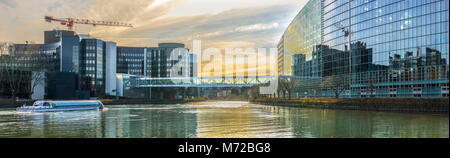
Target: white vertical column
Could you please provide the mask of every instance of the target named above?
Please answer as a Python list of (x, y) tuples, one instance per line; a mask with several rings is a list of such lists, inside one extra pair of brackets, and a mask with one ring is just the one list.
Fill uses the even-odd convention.
[(144, 74), (142, 75), (147, 76), (147, 48), (144, 48), (144, 66), (143, 64), (144, 68)]
[(105, 42), (106, 46), (105, 53), (105, 92), (107, 95), (115, 96), (116, 95), (117, 87), (116, 83), (117, 81), (116, 74), (117, 70), (116, 72), (117, 64), (116, 66), (117, 58), (117, 48), (116, 43), (112, 42)]

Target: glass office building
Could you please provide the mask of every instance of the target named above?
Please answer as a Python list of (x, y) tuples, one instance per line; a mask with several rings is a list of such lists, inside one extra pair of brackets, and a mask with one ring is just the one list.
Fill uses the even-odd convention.
[(302, 54), (306, 60), (310, 60), (313, 58), (312, 53), (314, 46), (320, 44), (321, 40), (321, 0), (310, 0), (305, 6), (298, 14), (293, 20), (286, 30), (283, 36), (278, 45), (279, 49), (278, 59), (278, 71), (279, 75), (293, 75), (292, 64), (293, 66), (293, 56), (297, 54)]
[(173, 43), (160, 43), (155, 51), (149, 54), (148, 59), (152, 61), (148, 64), (151, 65), (151, 75), (147, 75), (154, 78), (158, 78), (181, 77), (189, 77), (189, 49), (185, 48), (185, 44)]
[[(180, 77), (181, 76), (188, 77), (190, 68), (189, 63), (189, 50), (185, 48), (184, 44), (172, 43), (160, 43), (158, 47), (117, 47), (117, 73), (132, 74), (132, 75), (145, 76), (155, 78), (162, 78), (176, 76)], [(176, 72), (172, 72), (172, 69), (176, 64), (180, 69)]]
[(144, 47), (117, 47), (117, 73), (131, 74), (134, 75), (145, 75), (145, 73), (144, 62), (145, 62), (144, 58), (147, 51), (148, 50)]
[(197, 58), (196, 54), (189, 54), (189, 77), (197, 77), (198, 75), (198, 65)]
[[(297, 24), (305, 21), (296, 22), (295, 19), (283, 36), (284, 52), (290, 47), (289, 43), (297, 43), (297, 47), (314, 48), (303, 53), (292, 53), (294, 60), (292, 67), (295, 77), (307, 77), (316, 75), (320, 78), (322, 83), (310, 84), (308, 88), (297, 89), (301, 94), (310, 97), (337, 97), (330, 86), (324, 87), (324, 82), (334, 81), (338, 79), (347, 81), (339, 84), (343, 87), (339, 97), (349, 97), (353, 98), (370, 97), (448, 97), (449, 69), (448, 65), (449, 37), (449, 0), (353, 0), (349, 1), (343, 0), (310, 0), (301, 13), (313, 3), (320, 3), (320, 17), (311, 16), (313, 22), (320, 18), (321, 23), (320, 44), (304, 46), (302, 42), (286, 37), (291, 35), (288, 30)], [(305, 27), (299, 27), (303, 30), (310, 30)]]
[(101, 96), (105, 94), (104, 80), (105, 76), (104, 69), (105, 65), (104, 62), (104, 53), (103, 49), (104, 47), (104, 43), (102, 40), (94, 39), (81, 39), (81, 49), (80, 58), (81, 72), (82, 90), (90, 90), (91, 96)]

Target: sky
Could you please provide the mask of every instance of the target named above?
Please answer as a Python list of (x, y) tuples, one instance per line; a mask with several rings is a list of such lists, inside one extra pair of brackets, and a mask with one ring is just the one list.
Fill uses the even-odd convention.
[(133, 28), (80, 25), (75, 25), (74, 30), (80, 34), (88, 34), (93, 37), (108, 41), (117, 42), (119, 46), (155, 46), (162, 42), (174, 42), (185, 43), (187, 48), (192, 48), (192, 40), (202, 40), (202, 49), (209, 48), (276, 48), (278, 42), (289, 23), (307, 2), (307, 0), (0, 0), (0, 42), (24, 43), (30, 41), (37, 43), (43, 43), (43, 30), (62, 29), (67, 28), (57, 23), (48, 23), (44, 21), (44, 16), (52, 16), (56, 18), (74, 18), (124, 22), (132, 24)]
[(0, 42), (10, 41), (17, 43), (25, 43), (25, 41), (33, 41), (39, 43), (43, 42), (43, 31), (58, 28), (65, 29), (65, 27), (56, 23), (46, 23), (43, 19), (46, 15), (63, 18), (68, 17), (99, 20), (127, 22), (133, 24), (134, 28), (127, 28), (81, 25), (77, 25), (73, 28), (77, 33), (90, 35), (97, 38), (116, 42), (120, 45), (141, 46), (154, 46), (160, 42), (181, 42), (192, 46), (192, 39), (201, 39), (204, 45), (218, 48), (233, 47), (276, 47), (276, 44), (287, 26), (307, 0), (129, 0), (125, 1), (121, 0), (0, 0)]

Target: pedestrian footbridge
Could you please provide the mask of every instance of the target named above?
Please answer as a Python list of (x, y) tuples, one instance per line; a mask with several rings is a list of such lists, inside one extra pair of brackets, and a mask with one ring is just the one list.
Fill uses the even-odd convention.
[[(122, 76), (117, 78), (122, 82), (124, 87), (136, 88), (155, 87), (198, 87), (202, 88), (215, 87), (221, 88), (232, 87), (251, 87), (257, 85), (269, 84), (271, 82), (276, 81), (280, 78), (298, 78), (300, 77), (285, 76), (256, 76), (234, 77), (183, 77), (161, 78), (154, 78), (139, 76), (128, 75)], [(302, 79), (306, 77), (301, 77)]]

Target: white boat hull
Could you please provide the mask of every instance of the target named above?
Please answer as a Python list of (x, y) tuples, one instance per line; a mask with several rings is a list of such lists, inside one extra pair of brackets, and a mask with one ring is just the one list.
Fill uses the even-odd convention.
[(57, 108), (26, 108), (20, 107), (16, 109), (18, 110), (16, 111), (21, 112), (52, 112), (69, 111), (76, 111), (93, 110), (102, 110), (102, 108), (96, 107), (79, 107)]

